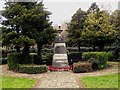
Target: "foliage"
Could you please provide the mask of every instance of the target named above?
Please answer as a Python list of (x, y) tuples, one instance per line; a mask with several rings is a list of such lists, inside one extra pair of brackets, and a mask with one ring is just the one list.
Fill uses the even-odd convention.
[(109, 44), (113, 41), (114, 41), (116, 37), (116, 33), (117, 33), (112, 27), (112, 25), (110, 25), (110, 16), (108, 12), (106, 11), (99, 11), (101, 12), (92, 13), (88, 14), (88, 17), (85, 22), (86, 22), (86, 27), (83, 29), (86, 29), (82, 32), (82, 36), (87, 43), (87, 41), (92, 43), (91, 44), (91, 45), (98, 46), (99, 48), (99, 50), (103, 50), (105, 45)]
[(7, 58), (0, 58), (0, 65), (7, 64)]
[(38, 58), (39, 58), (39, 54), (38, 56), (37, 53), (30, 53), (30, 55), (32, 58), (33, 65), (34, 64), (41, 64), (52, 65), (53, 55), (54, 54), (50, 53), (42, 54), (42, 61), (40, 62)]
[(44, 73), (48, 71), (48, 67), (45, 65), (20, 65), (19, 68), (19, 72), (24, 73), (33, 74), (40, 73)]
[(68, 54), (68, 58), (69, 64), (72, 64), (73, 62), (77, 62), (81, 60), (82, 60), (82, 53), (80, 52), (71, 52), (69, 53)]
[(81, 8), (78, 10), (77, 11), (72, 17), (72, 19), (70, 23), (69, 22), (68, 30), (69, 34), (68, 35), (68, 41), (71, 46), (73, 44), (78, 46), (79, 48), (79, 50), (80, 52), (81, 40), (82, 42), (81, 33), (83, 30), (86, 17), (86, 12), (82, 10), (81, 9)]
[(120, 55), (120, 48), (116, 48), (114, 49), (112, 55), (113, 53), (113, 61), (119, 61)]
[(17, 89), (18, 88), (32, 88), (32, 87), (35, 83), (36, 81), (32, 79), (25, 78), (21, 77), (23, 78), (19, 77), (7, 76), (0, 76), (1, 79), (2, 77), (2, 89), (9, 88), (13, 88)]
[(29, 55), (25, 56), (24, 54), (18, 53), (13, 53), (8, 55), (8, 58), (7, 62), (10, 70), (18, 70), (19, 66), (19, 64), (32, 64), (32, 57)]
[(8, 53), (10, 52), (7, 50), (2, 50), (2, 58), (6, 58)]
[(93, 13), (101, 11), (100, 10), (97, 4), (96, 3), (95, 1), (94, 4), (93, 2), (87, 11), (88, 14)]
[(7, 63), (10, 70), (18, 70), (19, 63), (18, 65), (18, 63), (19, 61), (17, 57), (18, 57), (22, 54), (16, 53), (14, 54), (12, 54), (8, 55), (8, 59)]
[(33, 49), (30, 49), (30, 53), (37, 53), (37, 50)]
[[(117, 35), (118, 42), (120, 39), (120, 10), (115, 10), (112, 14), (110, 20), (111, 25), (112, 24), (114, 29), (118, 32)], [(120, 43), (119, 44), (120, 46)]]
[(49, 20), (49, 16), (51, 13), (45, 9), (43, 4), (40, 1), (39, 4), (36, 0), (36, 2), (16, 2), (10, 3), (12, 2), (6, 2), (6, 6), (4, 12), (3, 10), (3, 15), (7, 20), (3, 22), (4, 27), (5, 26), (2, 30), (3, 30), (3, 45), (7, 45), (12, 44), (16, 46), (17, 53), (18, 52), (20, 52), (20, 47), (21, 45), (24, 46), (23, 50), (22, 50), (24, 54), (29, 54), (29, 49), (30, 45), (32, 45), (36, 43), (38, 44), (38, 53), (40, 56), (41, 59), (41, 52), (42, 46), (46, 44), (50, 44), (54, 39), (56, 34), (55, 34), (56, 32), (51, 25), (52, 24)]
[(30, 55), (32, 58), (32, 64), (38, 64), (36, 65), (42, 64), (42, 61), (39, 60), (39, 55), (36, 54), (38, 53), (30, 53)]
[(117, 45), (119, 47), (120, 36), (119, 31), (120, 31), (119, 26), (120, 17), (119, 10), (115, 10), (112, 14), (112, 15), (106, 10), (100, 10), (97, 4), (93, 2), (87, 11), (88, 12), (83, 11), (80, 9), (73, 15), (72, 19), (69, 24), (68, 29), (68, 44), (73, 45), (78, 47), (79, 51), (81, 51), (80, 48), (80, 46), (83, 46), (92, 47), (94, 52), (95, 51), (97, 47), (99, 51), (103, 51), (105, 46), (109, 46), (114, 44), (115, 47)]
[[(29, 32), (25, 32), (24, 33), (25, 29), (24, 27), (26, 26), (22, 26), (20, 23), (22, 20), (22, 18), (21, 18), (23, 14), (25, 14), (27, 11), (26, 7), (18, 2), (12, 2), (14, 3), (9, 2), (6, 2), (5, 6), (6, 4), (5, 10), (4, 10), (2, 15), (7, 19), (7, 20), (2, 23), (5, 27), (3, 27), (3, 45), (5, 45), (12, 44), (16, 46), (17, 53), (18, 52), (20, 52), (20, 48), (19, 50), (21, 44), (26, 47), (23, 48), (25, 48), (29, 48), (29, 45), (35, 44), (35, 40), (29, 37), (30, 36), (26, 34)], [(29, 51), (28, 51), (29, 49), (27, 49), (27, 51), (24, 50), (25, 53), (29, 53)], [(32, 3), (31, 1), (30, 3)]]
[(92, 71), (92, 67), (91, 63), (85, 62), (76, 62), (78, 63), (74, 63), (73, 66), (73, 72), (77, 73), (84, 72), (88, 72)]
[[(53, 55), (53, 53), (47, 53), (43, 55), (42, 56), (42, 60), (43, 62), (42, 63), (48, 65), (52, 65)], [(44, 62), (45, 62), (46, 63), (44, 63)]]
[(112, 52), (107, 52), (107, 56), (106, 56), (108, 59), (108, 61), (113, 61), (114, 57), (114, 56)]
[(119, 79), (118, 78), (120, 75), (120, 74), (108, 74), (110, 75), (98, 76), (90, 76), (84, 77), (81, 79), (82, 83), (87, 87), (85, 88), (118, 88), (118, 83), (119, 85), (118, 81)]
[(92, 67), (94, 70), (99, 69), (106, 68), (108, 64), (107, 63), (108, 59), (111, 59), (109, 58), (113, 56), (109, 53), (105, 52), (84, 52), (82, 55), (84, 61), (88, 61), (92, 63)]

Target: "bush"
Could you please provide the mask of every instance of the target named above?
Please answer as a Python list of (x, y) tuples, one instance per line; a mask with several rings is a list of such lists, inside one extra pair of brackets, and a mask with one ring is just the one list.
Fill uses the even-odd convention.
[(8, 51), (6, 50), (2, 50), (2, 57), (5, 58), (7, 57)]
[(120, 48), (115, 48), (113, 51), (113, 60), (115, 61), (119, 61), (120, 55)]
[(10, 70), (18, 70), (19, 63), (20, 64), (32, 64), (32, 57), (29, 55), (26, 56), (20, 53), (13, 53), (8, 55), (8, 61), (7, 59), (8, 65)]
[(30, 53), (36, 53), (38, 52), (34, 49), (30, 49)]
[(84, 52), (82, 55), (84, 61), (88, 61), (92, 63), (92, 66), (94, 70), (106, 68), (107, 66), (107, 62), (110, 58), (112, 55), (108, 52), (109, 53), (105, 52)]
[(80, 52), (70, 52), (68, 55), (68, 59), (70, 66), (73, 62), (77, 62), (81, 60), (82, 60), (82, 53)]
[(43, 64), (52, 65), (53, 54), (51, 53), (46, 54), (42, 55), (42, 60), (40, 61), (37, 59), (40, 58), (38, 54), (37, 56), (37, 53), (30, 53), (30, 55), (31, 55), (33, 60), (33, 64)]
[(54, 50), (52, 48), (48, 49), (50, 48), (46, 48), (42, 49), (42, 51), (43, 54), (49, 53), (53, 53)]
[(84, 72), (88, 72), (92, 71), (92, 67), (91, 63), (85, 62), (76, 62), (78, 63), (74, 63), (73, 66), (73, 72), (77, 73)]
[(7, 58), (0, 58), (0, 65), (7, 64)]
[(14, 54), (10, 54), (8, 55), (8, 59), (7, 63), (8, 61), (8, 66), (10, 70), (18, 70), (19, 63), (18, 65), (19, 61), (19, 59), (17, 58), (19, 58), (21, 54), (19, 53), (15, 53)]
[(23, 73), (32, 74), (40, 73), (44, 73), (48, 71), (48, 67), (45, 65), (20, 65), (19, 68), (19, 72)]
[(32, 64), (37, 64), (38, 65), (42, 63), (42, 59), (41, 61), (39, 55), (36, 54), (38, 53), (30, 53), (30, 55), (32, 58)]
[(113, 61), (114, 60), (114, 56), (112, 52), (107, 52), (108, 61)]
[(43, 55), (42, 56), (42, 63), (48, 65), (52, 65), (53, 55), (53, 53), (48, 53)]

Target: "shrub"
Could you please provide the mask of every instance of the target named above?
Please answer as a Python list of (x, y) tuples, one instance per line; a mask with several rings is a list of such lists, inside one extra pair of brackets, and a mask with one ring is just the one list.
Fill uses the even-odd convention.
[(78, 48), (74, 47), (67, 47), (67, 50), (70, 52), (77, 52), (78, 50)]
[(108, 61), (113, 61), (114, 59), (114, 54), (113, 56), (112, 52), (107, 52)]
[(30, 49), (30, 53), (36, 53), (38, 52), (34, 49)]
[[(72, 64), (73, 62), (77, 62), (81, 60), (82, 58), (82, 53), (80, 52), (71, 52), (68, 54), (68, 58), (69, 64)], [(72, 61), (71, 62), (71, 60), (72, 60)]]
[(8, 65), (10, 70), (17, 70), (20, 63), (21, 64), (32, 64), (32, 57), (29, 55), (26, 56), (20, 53), (13, 53), (8, 55), (8, 61), (7, 59)]
[(43, 55), (45, 53), (53, 53), (54, 50), (52, 48), (48, 49), (50, 48), (46, 48), (42, 49), (42, 51)]
[(84, 72), (88, 72), (92, 71), (92, 67), (91, 63), (85, 62), (76, 62), (78, 63), (74, 63), (73, 66), (73, 72), (77, 73)]
[(94, 70), (106, 68), (107, 66), (107, 62), (110, 58), (112, 55), (110, 53), (104, 52), (84, 52), (82, 55), (84, 61), (88, 61), (92, 63), (92, 66)]
[(8, 61), (8, 66), (10, 70), (18, 70), (19, 63), (18, 65), (19, 61), (19, 58), (21, 54), (19, 53), (12, 53), (14, 54), (10, 54), (8, 55), (8, 59), (7, 63)]
[(2, 57), (5, 58), (7, 57), (8, 51), (6, 50), (2, 50)]
[(45, 65), (20, 65), (19, 68), (19, 72), (24, 73), (33, 74), (40, 73), (44, 73), (48, 71), (48, 67)]
[(0, 58), (0, 65), (5, 64), (7, 64), (7, 58)]
[(32, 64), (37, 64), (37, 65), (41, 64), (42, 60), (38, 59), (40, 58), (38, 54), (37, 56), (37, 53), (30, 53), (30, 55), (32, 58)]
[(42, 60), (43, 64), (52, 65), (53, 55), (53, 53), (48, 53), (43, 55), (42, 56)]
[(115, 61), (119, 61), (120, 55), (120, 48), (115, 48), (113, 51), (113, 60)]
[(30, 55), (31, 55), (33, 60), (33, 64), (43, 64), (52, 65), (53, 54), (51, 53), (46, 54), (42, 55), (42, 60), (40, 62), (38, 59), (39, 57), (40, 56), (36, 54), (38, 53), (30, 53)]

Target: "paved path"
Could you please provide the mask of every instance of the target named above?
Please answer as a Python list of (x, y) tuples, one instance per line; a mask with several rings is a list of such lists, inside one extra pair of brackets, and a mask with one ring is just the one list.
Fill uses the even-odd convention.
[(86, 73), (76, 73), (76, 74), (69, 71), (53, 72), (49, 72), (41, 74), (31, 74), (17, 73), (6, 69), (9, 67), (6, 65), (2, 65), (2, 75), (8, 76), (12, 76), (23, 77), (32, 78), (36, 80), (37, 82), (34, 86), (33, 88), (84, 88), (85, 86), (80, 83), (80, 78), (86, 76), (98, 76), (110, 74), (114, 73), (120, 73), (120, 72), (118, 72), (118, 62), (116, 66), (116, 63), (113, 67), (98, 71)]
[(39, 88), (49, 88), (47, 87), (52, 88), (79, 88), (79, 87), (76, 81), (76, 78), (72, 72), (66, 71), (63, 71), (59, 72), (53, 72), (46, 74), (42, 80), (41, 84), (40, 84)]

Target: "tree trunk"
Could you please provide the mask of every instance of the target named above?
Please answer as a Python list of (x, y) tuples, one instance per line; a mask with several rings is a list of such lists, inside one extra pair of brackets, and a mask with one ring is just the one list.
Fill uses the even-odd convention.
[(38, 52), (37, 50), (38, 57), (38, 61), (40, 65), (42, 61), (42, 46), (43, 45), (39, 44), (37, 46)]

